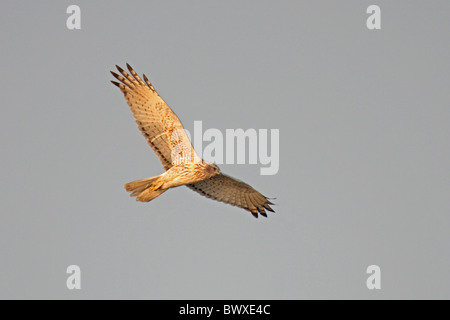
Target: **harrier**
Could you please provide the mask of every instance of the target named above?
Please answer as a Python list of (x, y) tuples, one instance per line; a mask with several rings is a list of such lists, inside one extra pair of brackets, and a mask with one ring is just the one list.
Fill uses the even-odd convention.
[(247, 184), (222, 173), (217, 165), (202, 160), (196, 153), (180, 121), (176, 115), (160, 96), (144, 74), (142, 80), (134, 70), (127, 63), (128, 73), (116, 65), (120, 75), (112, 71), (112, 75), (121, 82), (111, 81), (114, 85), (120, 88), (132, 112), (138, 127), (149, 145), (159, 158), (166, 171), (161, 175), (127, 183), (124, 188), (138, 201), (149, 202), (171, 188), (184, 185), (204, 196), (245, 209), (253, 214), (257, 219), (258, 213), (267, 218), (266, 210), (273, 212), (275, 211), (268, 205), (273, 204), (263, 195)]

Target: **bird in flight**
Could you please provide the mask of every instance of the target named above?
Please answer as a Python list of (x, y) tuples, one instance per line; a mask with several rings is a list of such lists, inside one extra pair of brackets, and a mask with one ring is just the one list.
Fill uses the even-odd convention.
[(127, 63), (128, 73), (116, 65), (116, 67), (120, 74), (111, 71), (112, 75), (120, 82), (110, 81), (115, 85), (120, 88), (133, 114), (139, 129), (161, 162), (165, 170), (163, 174), (125, 184), (125, 189), (138, 201), (149, 202), (171, 188), (184, 185), (206, 197), (242, 208), (250, 212), (257, 218), (258, 213), (267, 218), (266, 210), (275, 212), (270, 206), (272, 202), (266, 197), (247, 184), (222, 173), (217, 165), (202, 160), (195, 151), (178, 117), (158, 94), (144, 73), (142, 80), (136, 72)]

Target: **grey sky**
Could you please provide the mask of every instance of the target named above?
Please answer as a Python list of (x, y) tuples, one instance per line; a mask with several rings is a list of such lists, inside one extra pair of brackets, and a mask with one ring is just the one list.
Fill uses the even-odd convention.
[[(0, 5), (1, 69), (0, 87), (2, 94), (0, 136), (2, 151), (0, 178), (0, 298), (294, 299), (307, 298), (450, 298), (450, 216), (450, 120), (449, 1), (126, 1), (77, 1), (82, 13), (82, 30), (69, 32), (66, 27), (68, 1), (2, 1)], [(257, 220), (243, 210), (207, 199), (185, 188), (173, 189), (148, 204), (136, 203), (123, 188), (124, 183), (162, 173), (163, 168), (139, 132), (120, 92), (109, 82), (114, 65), (129, 62), (139, 74), (146, 73), (157, 90), (191, 131), (195, 120), (202, 120), (204, 128), (280, 129), (280, 169), (276, 176), (260, 176), (260, 165), (221, 165), (222, 171), (248, 182), (267, 196), (277, 198), (276, 214)], [(73, 263), (82, 269), (82, 290), (70, 292), (66, 287), (66, 268)], [(375, 3), (382, 9), (382, 30), (370, 31), (366, 28), (366, 8)], [(371, 291), (366, 288), (366, 268), (375, 263), (382, 271), (382, 290)]]

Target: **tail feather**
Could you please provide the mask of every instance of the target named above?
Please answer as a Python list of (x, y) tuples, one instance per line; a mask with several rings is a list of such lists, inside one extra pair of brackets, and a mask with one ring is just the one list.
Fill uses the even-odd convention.
[(133, 181), (125, 184), (125, 189), (132, 194), (129, 195), (136, 198), (137, 201), (148, 202), (152, 200), (160, 195), (168, 189), (162, 189), (161, 186), (162, 185), (161, 176), (156, 176), (150, 178), (139, 180)]
[(166, 191), (168, 189), (158, 189), (156, 190), (146, 189), (140, 193), (136, 198), (137, 201), (146, 202), (148, 202), (152, 200), (160, 195)]

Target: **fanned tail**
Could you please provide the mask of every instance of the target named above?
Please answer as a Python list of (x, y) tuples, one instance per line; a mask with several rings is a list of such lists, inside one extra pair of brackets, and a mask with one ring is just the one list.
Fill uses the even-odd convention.
[(149, 202), (163, 193), (168, 189), (162, 189), (161, 187), (163, 183), (161, 176), (156, 176), (154, 177), (148, 178), (140, 180), (133, 181), (125, 184), (125, 189), (132, 194), (129, 195), (136, 198), (137, 201), (145, 202)]

